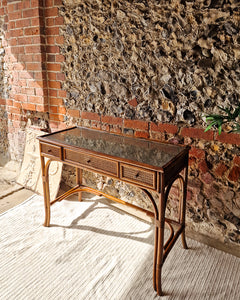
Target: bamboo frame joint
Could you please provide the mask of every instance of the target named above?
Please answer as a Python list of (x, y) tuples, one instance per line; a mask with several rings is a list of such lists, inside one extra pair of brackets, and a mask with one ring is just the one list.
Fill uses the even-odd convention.
[(162, 221), (155, 219), (155, 226), (159, 228), (164, 228), (165, 221), (163, 219)]

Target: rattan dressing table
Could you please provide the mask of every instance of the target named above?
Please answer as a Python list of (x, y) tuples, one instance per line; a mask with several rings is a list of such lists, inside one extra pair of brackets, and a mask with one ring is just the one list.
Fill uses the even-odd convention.
[[(185, 237), (185, 219), (188, 165), (189, 147), (123, 136), (113, 134), (101, 131), (78, 127), (71, 128), (38, 137), (40, 144), (40, 150), (44, 196), (45, 212), (45, 219), (44, 226), (50, 226), (50, 206), (56, 202), (60, 201), (74, 193), (78, 193), (78, 198), (81, 202), (81, 192), (85, 191), (98, 195), (102, 195), (110, 199), (135, 208), (154, 218), (155, 224), (155, 234), (153, 268), (153, 286), (158, 295), (162, 295), (161, 277), (162, 267), (167, 256), (180, 234), (182, 238), (183, 247), (187, 248)], [(138, 187), (142, 190), (151, 201), (153, 208), (153, 212), (144, 209), (82, 184), (82, 169), (88, 170), (114, 178)], [(62, 161), (65, 164), (76, 167), (76, 186), (54, 200), (50, 200), (49, 185), (49, 167), (52, 160)], [(166, 204), (171, 187), (177, 179), (180, 184), (181, 196), (179, 200), (179, 216), (177, 221), (165, 218), (165, 212)], [(164, 231), (165, 223), (170, 227), (170, 236), (164, 245)], [(159, 199), (156, 204), (150, 192), (155, 190), (159, 195)], [(44, 158), (48, 158), (47, 162)]]

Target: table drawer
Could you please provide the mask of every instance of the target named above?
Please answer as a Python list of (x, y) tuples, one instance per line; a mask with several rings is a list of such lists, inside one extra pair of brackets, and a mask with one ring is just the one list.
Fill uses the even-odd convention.
[(64, 160), (66, 161), (78, 163), (82, 165), (82, 166), (86, 166), (88, 169), (92, 169), (97, 172), (98, 171), (101, 173), (117, 176), (118, 174), (118, 166), (117, 162), (103, 158), (98, 157), (91, 155), (75, 151), (73, 151), (69, 149), (64, 149)]
[(43, 153), (49, 156), (53, 156), (61, 159), (61, 147), (59, 146), (57, 146), (49, 144), (41, 143), (40, 145), (41, 153)]
[(140, 184), (138, 185), (144, 186), (148, 188), (155, 189), (156, 187), (156, 172), (142, 168), (135, 167), (130, 165), (121, 163), (120, 168), (120, 179), (122, 179), (126, 181), (131, 182), (135, 184)]

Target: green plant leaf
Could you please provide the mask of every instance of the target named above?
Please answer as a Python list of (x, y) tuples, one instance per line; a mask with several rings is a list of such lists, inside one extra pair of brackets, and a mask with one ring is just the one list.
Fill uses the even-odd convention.
[(214, 121), (208, 125), (204, 132), (206, 132), (212, 128), (212, 126), (213, 126), (217, 123)]
[(218, 128), (218, 134), (221, 135), (222, 130), (222, 126), (220, 125)]
[(218, 108), (225, 114), (209, 114), (205, 116), (206, 122), (209, 123), (206, 129), (205, 128), (205, 132), (214, 127), (218, 129), (218, 134), (220, 135), (222, 132), (222, 125), (227, 123), (234, 124), (232, 130), (229, 132), (236, 132), (240, 133), (240, 123), (237, 122), (237, 119), (240, 118), (240, 102), (238, 106), (238, 107), (234, 109), (233, 108), (232, 106), (225, 108), (218, 106)]

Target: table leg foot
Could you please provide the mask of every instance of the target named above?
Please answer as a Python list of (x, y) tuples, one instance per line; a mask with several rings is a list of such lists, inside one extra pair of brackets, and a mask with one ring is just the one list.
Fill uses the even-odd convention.
[(187, 242), (186, 244), (185, 230), (181, 233), (181, 235), (183, 248), (186, 249), (188, 249)]
[[(76, 170), (76, 184), (80, 186), (82, 185), (82, 169), (81, 169), (77, 167)], [(78, 192), (78, 201), (81, 202), (82, 200), (82, 192), (80, 192), (82, 191)]]
[(162, 268), (157, 267), (157, 275), (156, 282), (157, 280), (156, 284), (157, 290), (157, 295), (162, 296), (163, 296), (162, 286), (161, 279), (161, 274)]
[(50, 226), (50, 208), (46, 208), (45, 211), (45, 220), (43, 226), (48, 227)]

